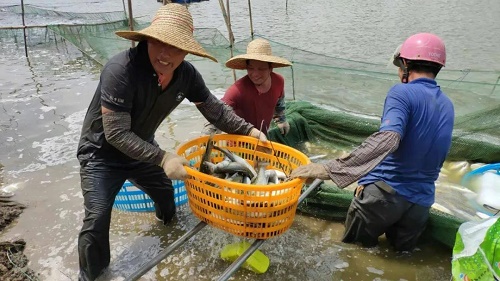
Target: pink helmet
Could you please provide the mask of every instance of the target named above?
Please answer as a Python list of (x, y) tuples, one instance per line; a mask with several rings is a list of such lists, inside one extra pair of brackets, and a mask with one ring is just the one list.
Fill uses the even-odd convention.
[(405, 40), (400, 49), (399, 54), (395, 59), (398, 57), (403, 58), (408, 60), (421, 61), (427, 61), (436, 63), (442, 66), (445, 66), (446, 58), (446, 52), (444, 42), (437, 36), (433, 34), (429, 33), (419, 33), (409, 37), (409, 38)]

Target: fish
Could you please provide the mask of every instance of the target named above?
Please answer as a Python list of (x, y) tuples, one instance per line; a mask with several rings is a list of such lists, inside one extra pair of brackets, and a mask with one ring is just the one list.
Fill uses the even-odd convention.
[(231, 173), (226, 174), (226, 175), (225, 179), (229, 181), (241, 183), (243, 180), (243, 178), (244, 176), (237, 172), (236, 173), (230, 174)]
[(228, 173), (232, 174), (237, 173), (237, 172), (242, 173), (247, 176), (251, 175), (248, 170), (247, 167), (238, 162), (221, 162), (217, 164), (215, 164), (207, 161), (202, 164), (207, 168), (207, 174), (224, 174)]
[(242, 182), (242, 183), (247, 184), (251, 184), (251, 180), (248, 176), (244, 176)]
[(260, 161), (259, 161), (257, 165), (257, 176), (254, 181), (255, 184), (258, 185), (267, 185), (268, 183), (268, 178), (266, 175), (266, 168), (269, 164), (268, 162)]
[(281, 181), (285, 181), (287, 179), (287, 175), (282, 171), (281, 170), (271, 169), (276, 173), (279, 180)]
[(244, 159), (234, 154), (227, 149), (218, 147), (219, 146), (214, 145), (213, 148), (221, 152), (232, 161), (240, 164), (245, 167), (248, 173), (249, 179), (253, 182), (257, 176), (257, 173), (253, 167)]
[(213, 138), (215, 134), (213, 131), (209, 136), (208, 140), (205, 147), (205, 151), (202, 157), (200, 167), (200, 172), (207, 174), (208, 174), (209, 168), (204, 164), (207, 163), (211, 163), (210, 160), (211, 153), (213, 146)]
[[(277, 170), (271, 169), (267, 170), (266, 169), (265, 173), (268, 180), (268, 184), (277, 184), (281, 181), (280, 180), (276, 171)], [(286, 177), (284, 173), (283, 172), (283, 181)]]

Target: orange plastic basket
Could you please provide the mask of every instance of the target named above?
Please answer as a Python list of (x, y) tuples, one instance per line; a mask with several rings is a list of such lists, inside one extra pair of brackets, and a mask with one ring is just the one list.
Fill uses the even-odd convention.
[[(184, 156), (190, 163), (194, 163), (193, 167), (185, 167), (189, 175), (185, 182), (190, 207), (195, 216), (201, 220), (213, 226), (235, 235), (259, 239), (267, 239), (284, 233), (291, 225), (294, 219), (299, 197), (305, 180), (297, 179), (273, 185), (260, 185), (237, 183), (215, 177), (198, 171), (206, 146), (209, 136), (203, 136), (187, 142), (178, 148), (178, 154)], [(292, 170), (301, 165), (310, 163), (309, 158), (302, 153), (290, 147), (277, 143), (258, 144), (273, 151), (272, 154), (256, 151), (258, 140), (252, 137), (237, 135), (222, 134), (214, 136), (213, 141), (214, 145), (228, 150), (244, 159), (255, 167), (256, 159), (261, 159), (270, 163), (267, 168), (277, 169), (288, 175)], [(222, 152), (213, 149), (211, 153), (211, 162), (217, 163), (223, 160), (224, 156)]]

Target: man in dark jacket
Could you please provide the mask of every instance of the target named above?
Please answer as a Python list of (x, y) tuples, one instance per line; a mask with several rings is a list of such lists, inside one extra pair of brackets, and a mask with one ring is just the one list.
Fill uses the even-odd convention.
[(118, 36), (139, 42), (138, 46), (117, 54), (103, 68), (98, 86), (85, 118), (77, 154), (81, 167), (81, 185), (84, 198), (85, 216), (78, 242), (80, 269), (79, 280), (95, 280), (110, 263), (109, 229), (113, 202), (122, 185), (127, 179), (148, 194), (155, 203), (157, 217), (165, 223), (171, 221), (175, 213), (174, 192), (171, 180), (181, 180), (188, 176), (183, 166), (187, 164), (187, 160), (173, 153), (162, 150), (154, 140), (154, 134), (161, 123), (185, 98), (194, 103), (206, 119), (225, 132), (252, 136), (266, 142), (266, 137), (259, 130), (239, 117), (212, 94), (206, 86), (202, 77), (192, 64), (183, 59), (188, 53), (217, 61), (193, 38), (193, 20), (187, 8), (179, 4), (167, 4), (159, 9), (150, 26), (140, 31), (118, 31)]

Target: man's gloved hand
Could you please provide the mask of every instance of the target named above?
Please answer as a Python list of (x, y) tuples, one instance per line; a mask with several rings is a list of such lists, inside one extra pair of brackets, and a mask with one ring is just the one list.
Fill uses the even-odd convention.
[(168, 178), (172, 180), (182, 180), (186, 179), (188, 175), (184, 167), (186, 164), (186, 166), (190, 163), (186, 159), (173, 153), (166, 152), (162, 160), (160, 165), (164, 170)]
[(215, 127), (216, 126), (210, 123), (206, 123), (203, 128), (201, 134), (204, 135), (210, 135), (212, 133), (216, 134), (220, 134), (221, 132), (220, 130)]
[(282, 135), (287, 135), (290, 130), (290, 126), (288, 122), (286, 121), (282, 121), (284, 122), (279, 122), (276, 124), (280, 131)]
[(259, 139), (262, 142), (267, 142), (268, 140), (265, 134), (257, 129), (253, 127), (248, 135), (255, 138)]
[(293, 170), (289, 177), (293, 179), (294, 178), (301, 178), (314, 179), (329, 180), (330, 178), (328, 173), (326, 169), (323, 164), (313, 163), (311, 163), (306, 165), (300, 166)]

